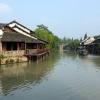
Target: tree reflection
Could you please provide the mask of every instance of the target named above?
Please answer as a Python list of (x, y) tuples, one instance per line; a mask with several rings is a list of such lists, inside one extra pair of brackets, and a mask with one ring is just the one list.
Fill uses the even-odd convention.
[(12, 91), (13, 91), (24, 86), (30, 85), (34, 85), (39, 84), (43, 81), (42, 80), (46, 78), (45, 76), (49, 74), (53, 69), (54, 67), (54, 63), (56, 63), (58, 58), (59, 58), (58, 55), (54, 56), (56, 55), (51, 55), (51, 56), (47, 58), (43, 61), (39, 61), (38, 65), (36, 62), (25, 63), (21, 63), (10, 65), (4, 65), (0, 67), (0, 84), (1, 88), (0, 86), (1, 90), (0, 91), (5, 95), (6, 95)]

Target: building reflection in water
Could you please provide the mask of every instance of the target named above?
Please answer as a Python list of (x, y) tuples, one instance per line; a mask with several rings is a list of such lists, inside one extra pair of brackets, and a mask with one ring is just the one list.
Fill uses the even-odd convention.
[(30, 84), (33, 85), (39, 84), (43, 81), (42, 80), (46, 78), (45, 76), (49, 74), (52, 71), (54, 63), (55, 63), (57, 59), (56, 60), (57, 56), (52, 56), (54, 57), (50, 57), (44, 61), (42, 62), (41, 60), (38, 64), (34, 62), (26, 63), (28, 62), (24, 63), (21, 63), (9, 65), (4, 65), (0, 67), (0, 93), (6, 95), (12, 91), (14, 91), (14, 90), (19, 88), (24, 87)]

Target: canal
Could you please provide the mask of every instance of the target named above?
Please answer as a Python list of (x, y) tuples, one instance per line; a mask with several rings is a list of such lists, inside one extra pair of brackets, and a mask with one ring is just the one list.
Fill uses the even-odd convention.
[(42, 61), (36, 62), (23, 63), (6, 65), (2, 65), (0, 68), (0, 100), (100, 100), (100, 57), (98, 56), (89, 55), (87, 56), (81, 57), (83, 56), (78, 56), (77, 54), (65, 52), (66, 53), (57, 54), (59, 53), (51, 54), (49, 57)]

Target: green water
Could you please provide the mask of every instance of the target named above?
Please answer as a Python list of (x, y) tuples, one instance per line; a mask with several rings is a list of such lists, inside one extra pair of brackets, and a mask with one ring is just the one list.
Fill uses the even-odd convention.
[(60, 54), (56, 54), (56, 53), (51, 55), (43, 61), (39, 61), (37, 64), (36, 62), (22, 63), (10, 65), (4, 65), (0, 67), (0, 100), (100, 100), (100, 58), (99, 56), (95, 56), (89, 55), (85, 57), (77, 56), (79, 55), (72, 53), (68, 53), (67, 52)]

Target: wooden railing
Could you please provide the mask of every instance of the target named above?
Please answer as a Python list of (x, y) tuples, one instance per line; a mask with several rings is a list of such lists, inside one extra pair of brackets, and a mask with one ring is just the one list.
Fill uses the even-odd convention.
[(25, 53), (26, 55), (30, 55), (35, 54), (37, 53), (37, 49), (27, 49)]
[(4, 55), (6, 57), (11, 57), (20, 56), (29, 55), (42, 54), (42, 53), (49, 52), (49, 49), (45, 49), (47, 48), (43, 49), (32, 49), (22, 50), (18, 50), (8, 51), (4, 51), (0, 52), (0, 55)]
[(39, 54), (40, 53), (48, 52), (50, 50), (46, 48), (44, 49), (37, 49), (37, 53)]
[(49, 49), (45, 48), (43, 49), (27, 49), (26, 51), (26, 55), (29, 55), (40, 54), (44, 53), (49, 52)]

